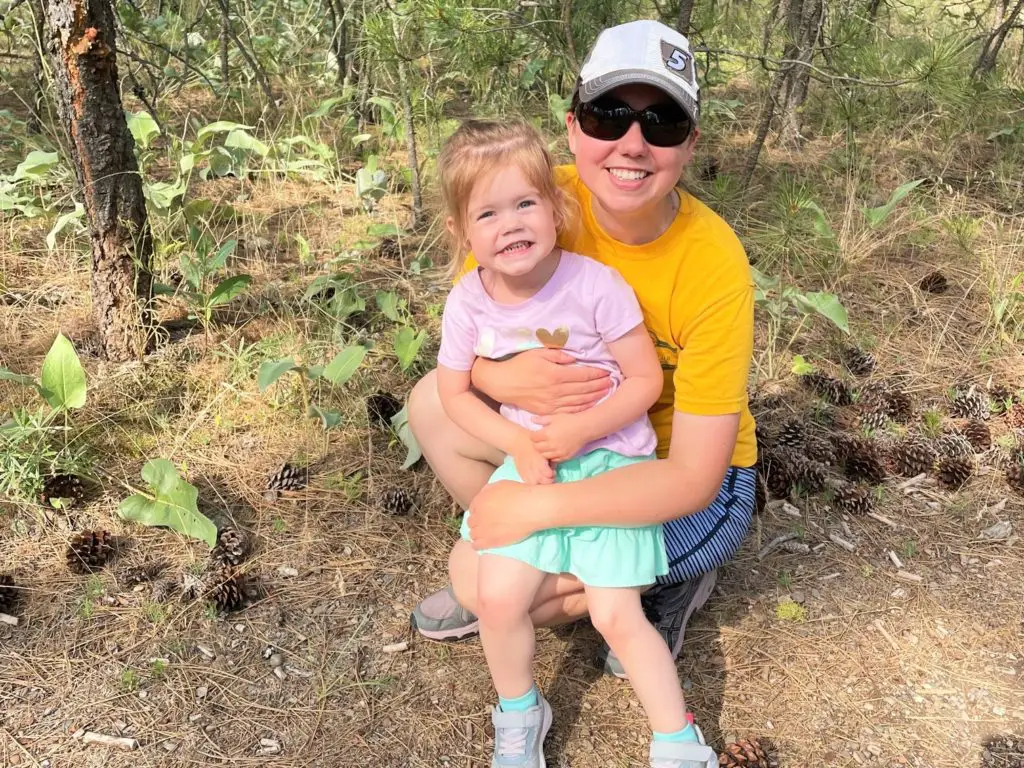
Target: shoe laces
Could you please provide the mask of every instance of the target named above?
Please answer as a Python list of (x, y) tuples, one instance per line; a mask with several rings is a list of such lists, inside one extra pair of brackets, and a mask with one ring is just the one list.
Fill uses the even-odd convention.
[[(525, 728), (505, 728), (497, 731), (496, 736), (496, 751), (500, 757), (516, 757), (525, 755), (529, 733), (529, 729)], [(666, 768), (674, 768), (672, 765)]]

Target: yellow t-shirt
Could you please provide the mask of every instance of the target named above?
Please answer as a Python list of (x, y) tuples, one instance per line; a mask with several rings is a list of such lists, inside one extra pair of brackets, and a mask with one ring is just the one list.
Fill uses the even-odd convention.
[[(568, 195), (579, 203), (580, 215), (573, 232), (566, 233), (557, 243), (567, 250), (589, 256), (618, 270), (636, 294), (663, 369), (665, 382), (661, 397), (648, 413), (658, 436), (658, 456), (667, 456), (674, 410), (697, 415), (741, 414), (738, 435), (731, 462), (732, 466), (752, 466), (756, 460), (755, 424), (747, 406), (747, 382), (753, 347), (754, 288), (745, 251), (731, 227), (699, 200), (680, 189), (680, 207), (672, 224), (657, 240), (641, 245), (625, 245), (605, 233), (592, 214), (590, 190), (579, 179), (575, 166), (561, 166), (556, 169), (558, 183)], [(470, 257), (465, 269), (476, 266)]]

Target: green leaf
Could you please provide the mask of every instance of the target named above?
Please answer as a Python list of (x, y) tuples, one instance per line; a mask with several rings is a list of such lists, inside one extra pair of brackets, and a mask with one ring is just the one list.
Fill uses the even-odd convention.
[(302, 234), (296, 233), (294, 239), (298, 247), (300, 263), (305, 264), (309, 262), (311, 257), (310, 247), (307, 239)]
[(814, 216), (814, 222), (813, 227), (815, 231), (819, 236), (833, 240), (835, 236), (828, 222), (827, 215), (820, 205), (813, 201), (809, 200), (804, 200), (799, 203), (800, 208), (811, 211)]
[(217, 306), (228, 302), (242, 293), (248, 288), (252, 281), (252, 276), (242, 274), (230, 277), (220, 282), (213, 290), (210, 296), (209, 302), (209, 306)]
[(169, 210), (177, 199), (183, 198), (188, 188), (184, 178), (180, 177), (175, 183), (161, 182), (146, 183), (143, 187), (144, 193), (148, 201), (158, 210)]
[(811, 373), (815, 370), (814, 366), (804, 358), (804, 356), (798, 354), (793, 356), (793, 360), (791, 368), (792, 373), (802, 376)]
[(322, 377), (337, 385), (342, 385), (352, 376), (365, 357), (367, 350), (364, 346), (354, 345), (344, 349), (335, 356), (322, 372)]
[(27, 179), (34, 181), (41, 181), (46, 175), (58, 162), (58, 152), (44, 152), (40, 150), (36, 150), (29, 153), (26, 157), (17, 167), (14, 174), (10, 178), (11, 183)]
[(266, 361), (261, 365), (258, 376), (258, 382), (260, 393), (264, 392), (285, 373), (298, 368), (297, 364), (291, 359), (284, 359), (275, 361)]
[(160, 131), (156, 122), (148, 112), (144, 111), (136, 113), (127, 113), (126, 116), (127, 125), (136, 143), (143, 149), (148, 149), (152, 139), (159, 135)]
[(73, 345), (63, 334), (58, 334), (43, 362), (41, 373), (41, 384), (44, 390), (43, 395), (51, 407), (56, 410), (73, 409), (83, 407), (86, 399), (86, 376)]
[(310, 415), (318, 417), (320, 419), (325, 431), (330, 430), (340, 425), (342, 421), (342, 417), (340, 413), (336, 411), (328, 409), (324, 409), (316, 405), (310, 405)]
[(269, 154), (270, 150), (269, 146), (251, 135), (244, 130), (240, 129), (236, 129), (229, 133), (224, 142), (224, 146), (227, 147), (240, 149), (246, 152), (254, 153), (261, 157), (265, 157)]
[(395, 335), (394, 344), (394, 349), (402, 370), (406, 372), (413, 363), (427, 337), (426, 331), (422, 330), (417, 333), (410, 326), (405, 326)]
[(376, 303), (381, 312), (389, 319), (396, 322), (401, 322), (402, 318), (400, 314), (400, 309), (402, 305), (398, 296), (394, 291), (376, 291)]
[(335, 106), (347, 100), (346, 96), (338, 96), (329, 98), (321, 102), (318, 106), (316, 110), (302, 119), (319, 118), (327, 117)]
[(874, 208), (863, 208), (861, 209), (869, 224), (872, 228), (876, 228), (882, 224), (889, 216), (893, 211), (898, 203), (926, 180), (922, 178), (907, 182), (899, 186), (892, 194), (889, 200), (885, 205)]
[(80, 203), (76, 203), (74, 211), (65, 213), (59, 217), (51, 230), (45, 238), (48, 250), (53, 251), (56, 246), (56, 238), (69, 224), (76, 223), (84, 217), (84, 206)]
[(566, 115), (571, 105), (571, 99), (564, 98), (555, 93), (550, 93), (548, 99), (549, 112), (555, 123), (560, 126), (564, 126)]
[(376, 237), (401, 236), (402, 232), (401, 228), (393, 223), (377, 223), (369, 226), (367, 231), (369, 235)]
[(815, 312), (825, 317), (845, 333), (849, 333), (847, 312), (837, 297), (833, 294), (822, 292), (811, 292), (806, 294), (795, 294), (792, 298), (797, 307), (807, 313)]
[(237, 246), (237, 241), (232, 238), (223, 244), (218, 250), (214, 257), (210, 260), (208, 271), (223, 268), (226, 264), (227, 260), (234, 252)]
[(0, 367), (0, 381), (10, 381), (20, 385), (37, 387), (37, 383), (31, 376), (22, 374), (17, 374), (4, 367)]
[(419, 461), (422, 456), (422, 451), (408, 423), (407, 404), (401, 411), (393, 416), (390, 421), (393, 430), (406, 447), (407, 451), (407, 455), (402, 465), (402, 469), (409, 469)]
[(142, 471), (142, 478), (147, 482), (152, 495), (136, 494), (126, 499), (119, 505), (118, 512), (122, 518), (151, 526), (165, 526), (185, 535), (206, 542), (211, 548), (216, 544), (217, 528), (210, 519), (198, 511), (197, 503), (198, 493), (197, 489), (181, 477), (174, 465), (166, 459), (159, 458), (148, 461)]
[(253, 126), (249, 126), (229, 121), (216, 121), (200, 129), (197, 133), (196, 143), (201, 142), (207, 137), (216, 133), (225, 133), (237, 130), (251, 130)]

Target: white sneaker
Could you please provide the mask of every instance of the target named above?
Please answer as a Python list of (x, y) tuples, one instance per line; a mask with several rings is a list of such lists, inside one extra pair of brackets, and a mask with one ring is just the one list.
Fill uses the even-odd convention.
[(650, 748), (649, 761), (650, 768), (719, 768), (719, 760), (714, 750), (707, 746), (702, 733), (698, 727), (694, 726), (698, 736), (699, 742), (688, 741), (684, 742), (664, 742), (652, 741)]
[(547, 701), (538, 694), (538, 704), (528, 710), (519, 712), (505, 712), (497, 707), (493, 710), (492, 718), (495, 734), (495, 748), (491, 764), (492, 768), (547, 768), (543, 752), (543, 744), (552, 722), (552, 711)]

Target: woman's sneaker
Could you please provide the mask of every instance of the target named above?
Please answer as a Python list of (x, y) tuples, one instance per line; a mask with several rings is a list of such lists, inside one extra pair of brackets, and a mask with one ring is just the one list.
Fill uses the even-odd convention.
[[(672, 659), (677, 659), (681, 651), (688, 623), (693, 614), (703, 606), (713, 591), (717, 578), (717, 569), (696, 578), (679, 584), (657, 585), (642, 595), (641, 599), (646, 615), (661, 635), (672, 652)], [(602, 644), (601, 654), (604, 660), (604, 673), (625, 679), (627, 675), (619, 660), (606, 644)]]
[(456, 641), (478, 633), (479, 625), (477, 618), (459, 604), (455, 597), (450, 585), (427, 597), (416, 606), (411, 616), (411, 626), (426, 638), (437, 641)]
[(552, 712), (550, 706), (543, 696), (539, 696), (537, 705), (525, 711), (519, 712), (505, 712), (496, 706), (491, 716), (495, 734), (495, 749), (490, 768), (545, 768), (546, 764), (543, 753), (543, 744), (552, 722)]

